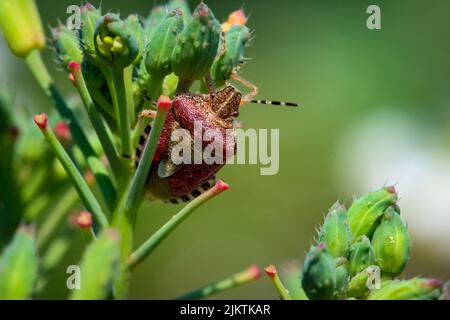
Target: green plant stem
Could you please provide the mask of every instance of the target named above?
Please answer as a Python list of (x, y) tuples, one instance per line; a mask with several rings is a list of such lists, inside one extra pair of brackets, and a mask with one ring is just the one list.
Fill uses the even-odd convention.
[(132, 144), (133, 148), (137, 148), (139, 139), (145, 128), (151, 121), (152, 119), (148, 117), (139, 117), (139, 118), (132, 134)]
[(75, 189), (71, 187), (71, 188), (67, 190), (57, 203), (51, 210), (46, 217), (42, 224), (37, 231), (37, 244), (38, 248), (42, 248), (46, 243), (71, 208), (75, 206), (79, 198), (77, 193)]
[(149, 138), (146, 144), (138, 166), (131, 182), (125, 205), (125, 211), (130, 214), (134, 215), (138, 208), (142, 199), (143, 191), (153, 159), (154, 155), (156, 151), (160, 135), (166, 119), (169, 108), (158, 106), (157, 114), (152, 126), (152, 130)]
[(150, 85), (148, 89), (148, 93), (151, 100), (154, 101), (158, 98), (161, 93), (162, 87), (164, 80), (165, 76), (161, 76), (154, 74), (156, 75), (152, 75), (150, 81)]
[(103, 228), (107, 227), (109, 223), (103, 210), (95, 197), (81, 174), (65, 150), (56, 137), (49, 125), (46, 125), (45, 129), (41, 130), (46, 139), (60, 161), (78, 193), (83, 203), (86, 207), (94, 216), (98, 222)]
[(271, 265), (264, 269), (274, 285), (280, 296), (281, 300), (292, 300), (292, 297), (291, 297), (289, 292), (285, 287), (282, 282), (277, 273), (275, 266)]
[(130, 256), (128, 263), (131, 269), (141, 262), (153, 252), (172, 232), (200, 206), (206, 202), (229, 188), (228, 185), (221, 181), (218, 181), (215, 186), (210, 189), (193, 200), (175, 215), (145, 242), (134, 252)]
[(85, 106), (91, 122), (96, 132), (112, 170), (115, 175), (119, 175), (123, 173), (124, 169), (120, 160), (113, 141), (111, 140), (104, 122), (95, 109), (95, 105), (90, 95), (85, 82), (84, 78), (82, 74), (81, 69), (75, 68), (71, 70), (76, 82), (76, 86)]
[(176, 92), (177, 95), (180, 94), (189, 92), (189, 88), (191, 87), (194, 82), (195, 81), (183, 79), (180, 78), (177, 85)]
[(94, 89), (90, 90), (89, 91), (91, 96), (97, 105), (101, 107), (104, 112), (106, 112), (111, 118), (115, 119), (115, 115), (113, 107), (104, 97), (101, 93), (100, 90)]
[(111, 74), (115, 89), (116, 95), (116, 99), (112, 100), (118, 104), (115, 106), (116, 114), (120, 136), (122, 151), (122, 155), (126, 158), (131, 158), (131, 136), (130, 138), (131, 131), (129, 115), (128, 107), (127, 102), (127, 93), (125, 84), (124, 79), (124, 70), (112, 68), (111, 70)]
[(212, 283), (201, 288), (186, 294), (177, 298), (177, 300), (184, 300), (203, 299), (215, 294), (228, 290), (255, 280), (260, 277), (260, 271), (257, 266), (253, 265), (246, 269), (222, 280)]
[(136, 113), (133, 91), (133, 84), (132, 79), (133, 69), (133, 65), (130, 65), (124, 69), (124, 79), (126, 98), (126, 103), (129, 115), (129, 121), (130, 125), (134, 125), (136, 118), (135, 111)]
[(108, 175), (107, 169), (105, 167), (98, 157), (87, 138), (76, 116), (66, 103), (61, 95), (42, 60), (41, 54), (38, 50), (34, 50), (24, 59), (27, 65), (41, 87), (47, 95), (53, 102), (58, 112), (68, 125), (69, 127), (75, 142), (83, 154), (90, 169), (94, 175), (98, 184), (99, 188), (106, 203), (114, 202), (116, 192), (113, 184)]
[(48, 193), (44, 193), (37, 196), (30, 202), (25, 205), (24, 211), (24, 215), (25, 221), (30, 222), (36, 219), (48, 206), (51, 202), (52, 201), (52, 197)]

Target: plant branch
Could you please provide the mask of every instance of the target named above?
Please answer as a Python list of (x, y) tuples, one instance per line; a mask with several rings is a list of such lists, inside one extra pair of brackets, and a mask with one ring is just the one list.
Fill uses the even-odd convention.
[(261, 274), (260, 270), (257, 265), (253, 265), (245, 270), (237, 273), (231, 276), (219, 281), (213, 283), (196, 290), (184, 295), (177, 298), (177, 300), (184, 300), (203, 299), (215, 294), (219, 293), (224, 291), (247, 283), (255, 280), (259, 278)]
[(85, 206), (96, 218), (102, 227), (107, 227), (109, 223), (103, 210), (95, 197), (81, 174), (65, 150), (56, 137), (52, 129), (48, 124), (48, 119), (46, 114), (43, 114), (34, 116), (34, 122), (38, 125), (47, 141), (61, 163), (72, 182)]
[(273, 265), (271, 265), (267, 267), (266, 266), (265, 271), (266, 273), (272, 281), (282, 300), (292, 300), (292, 297), (291, 297), (289, 292), (285, 287), (281, 281), (277, 273), (276, 267)]
[(131, 255), (128, 262), (130, 268), (133, 268), (151, 254), (175, 229), (199, 207), (206, 202), (229, 188), (229, 185), (220, 180), (213, 187), (193, 200), (175, 215), (143, 244), (134, 252)]

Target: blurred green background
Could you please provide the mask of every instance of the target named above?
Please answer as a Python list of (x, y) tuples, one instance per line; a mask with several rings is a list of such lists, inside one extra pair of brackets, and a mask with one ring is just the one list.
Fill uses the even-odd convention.
[[(408, 222), (413, 241), (411, 258), (405, 276), (419, 275), (450, 278), (450, 196), (450, 130), (450, 54), (449, 1), (313, 1), (285, 0), (279, 1), (245, 0), (244, 10), (251, 16), (248, 24), (255, 32), (255, 37), (246, 54), (252, 59), (242, 70), (242, 76), (259, 86), (261, 99), (297, 101), (302, 105), (301, 109), (287, 109), (257, 105), (245, 106), (239, 118), (247, 128), (280, 128), (280, 170), (276, 176), (261, 176), (257, 165), (231, 165), (221, 171), (220, 176), (231, 185), (232, 189), (201, 208), (173, 234), (134, 272), (130, 297), (140, 299), (173, 298), (207, 283), (224, 277), (255, 263), (262, 267), (271, 263), (281, 266), (292, 259), (301, 261), (327, 208), (338, 199), (349, 204), (354, 195), (361, 195), (386, 183), (395, 183), (401, 198), (402, 215)], [(21, 61), (11, 56), (2, 40), (0, 44), (0, 84), (7, 87), (21, 104), (38, 113), (49, 109), (49, 103)], [(149, 204), (143, 208), (138, 220), (136, 243), (141, 243), (180, 208), (171, 205)], [(81, 236), (62, 265), (54, 274), (43, 298), (61, 298), (67, 295), (65, 266), (78, 263), (83, 242)], [(264, 277), (258, 281), (213, 297), (216, 298), (257, 299), (275, 299), (277, 295), (269, 280)], [(66, 9), (73, 1), (36, 0), (45, 25), (54, 25), (59, 17), (63, 22), (67, 18)], [(119, 10), (123, 16), (133, 12), (146, 16), (155, 1), (126, 0), (122, 1), (102, 0), (102, 10)], [(228, 13), (241, 7), (242, 0), (212, 1), (206, 1), (221, 21), (225, 20)], [(75, 94), (65, 74), (56, 69), (51, 49), (46, 51), (46, 58), (59, 85), (68, 97)], [(381, 30), (368, 30), (366, 26), (366, 9), (372, 3), (381, 7)], [(199, 2), (190, 0), (192, 8)]]

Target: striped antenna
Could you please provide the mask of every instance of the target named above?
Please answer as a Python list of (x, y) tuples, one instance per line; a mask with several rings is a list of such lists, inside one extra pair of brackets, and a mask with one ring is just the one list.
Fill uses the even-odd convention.
[(283, 106), (298, 107), (299, 105), (299, 104), (291, 102), (276, 101), (264, 100), (251, 100), (252, 103), (261, 104), (274, 105), (279, 106)]

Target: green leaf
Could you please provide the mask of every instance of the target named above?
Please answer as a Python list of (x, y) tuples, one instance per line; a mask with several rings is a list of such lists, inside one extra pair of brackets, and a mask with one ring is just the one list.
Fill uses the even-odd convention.
[(118, 233), (112, 229), (104, 231), (97, 239), (89, 245), (85, 252), (80, 264), (81, 288), (73, 290), (70, 298), (76, 300), (89, 300), (104, 299), (111, 293), (114, 275), (117, 274), (117, 270), (120, 256), (119, 247), (119, 242)]
[(38, 260), (36, 251), (34, 227), (22, 225), (17, 230), (11, 243), (6, 248), (0, 260), (0, 300), (16, 300), (29, 298), (33, 291), (37, 277), (38, 267)]

